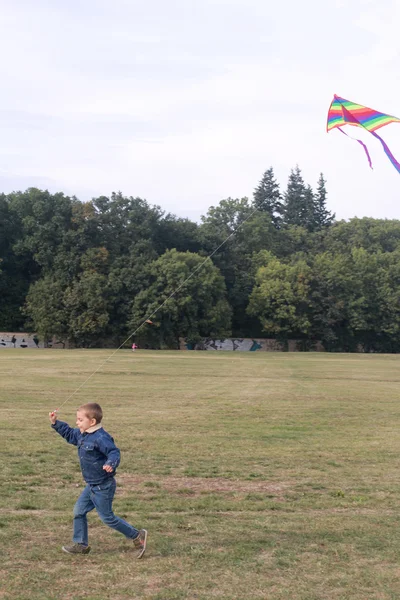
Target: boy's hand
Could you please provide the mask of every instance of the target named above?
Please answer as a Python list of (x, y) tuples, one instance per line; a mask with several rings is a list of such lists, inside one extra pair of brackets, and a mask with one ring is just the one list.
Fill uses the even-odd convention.
[(57, 416), (56, 412), (50, 412), (49, 415), (49, 417), (51, 424), (55, 424), (57, 420)]
[(110, 465), (105, 464), (104, 466), (103, 464), (103, 470), (104, 470), (109, 473), (113, 472), (114, 468)]

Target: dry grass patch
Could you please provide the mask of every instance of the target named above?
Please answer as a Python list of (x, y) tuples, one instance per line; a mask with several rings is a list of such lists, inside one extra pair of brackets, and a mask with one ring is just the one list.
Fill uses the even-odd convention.
[(243, 495), (253, 493), (264, 494), (265, 496), (283, 499), (281, 494), (290, 487), (290, 483), (269, 483), (265, 481), (247, 481), (221, 478), (217, 477), (201, 478), (203, 477), (178, 477), (170, 476), (158, 477), (156, 481), (149, 481), (147, 476), (142, 476), (120, 475), (119, 480), (124, 489), (124, 494), (129, 494), (131, 489), (135, 489), (140, 486), (147, 490), (160, 488), (170, 493), (179, 493), (183, 490), (187, 490), (196, 495), (211, 493)]

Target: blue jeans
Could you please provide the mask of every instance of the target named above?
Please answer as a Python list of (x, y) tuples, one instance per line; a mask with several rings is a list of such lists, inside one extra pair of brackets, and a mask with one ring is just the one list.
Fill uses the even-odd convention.
[(118, 531), (130, 539), (136, 538), (138, 534), (138, 530), (122, 519), (114, 515), (112, 508), (112, 503), (116, 488), (116, 484), (114, 476), (103, 484), (94, 486), (88, 485), (83, 490), (74, 507), (73, 516), (73, 542), (88, 545), (88, 534), (87, 513), (96, 508), (98, 514), (101, 520), (110, 527)]

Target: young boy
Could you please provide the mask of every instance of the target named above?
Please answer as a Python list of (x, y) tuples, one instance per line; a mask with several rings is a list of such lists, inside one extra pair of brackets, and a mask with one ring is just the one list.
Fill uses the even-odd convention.
[(115, 473), (120, 461), (120, 451), (115, 445), (112, 437), (102, 428), (101, 423), (103, 415), (101, 407), (96, 403), (88, 403), (78, 409), (76, 422), (77, 428), (72, 428), (66, 423), (58, 420), (54, 412), (48, 414), (53, 428), (69, 443), (77, 446), (81, 469), (86, 486), (75, 504), (73, 515), (73, 544), (61, 547), (63, 551), (72, 554), (87, 554), (91, 551), (88, 542), (88, 534), (87, 513), (96, 508), (98, 515), (103, 522), (132, 540), (137, 553), (137, 559), (142, 558), (146, 549), (147, 533), (145, 529), (138, 530), (122, 519), (114, 515), (112, 508), (112, 503), (116, 488)]

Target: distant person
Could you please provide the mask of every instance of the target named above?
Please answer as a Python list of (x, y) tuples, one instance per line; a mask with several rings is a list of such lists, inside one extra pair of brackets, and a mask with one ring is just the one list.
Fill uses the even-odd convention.
[(13, 345), (15, 349), (16, 339), (15, 335), (14, 334), (11, 339), (11, 342)]
[(116, 488), (115, 473), (120, 461), (120, 451), (115, 445), (113, 438), (102, 428), (101, 423), (103, 415), (101, 407), (96, 403), (83, 404), (78, 410), (76, 422), (77, 428), (72, 428), (66, 423), (58, 420), (55, 412), (49, 413), (51, 425), (67, 442), (78, 447), (78, 455), (83, 477), (87, 484), (77, 501), (74, 508), (73, 531), (73, 543), (62, 547), (62, 551), (72, 554), (88, 554), (91, 548), (88, 543), (88, 532), (87, 513), (95, 508), (101, 520), (110, 527), (121, 533), (131, 540), (137, 552), (136, 558), (141, 559), (145, 553), (147, 541), (147, 531), (143, 529), (139, 530), (114, 514), (112, 508), (112, 503)]
[(132, 351), (135, 351), (138, 347), (135, 342), (134, 344), (133, 342), (132, 347)]

